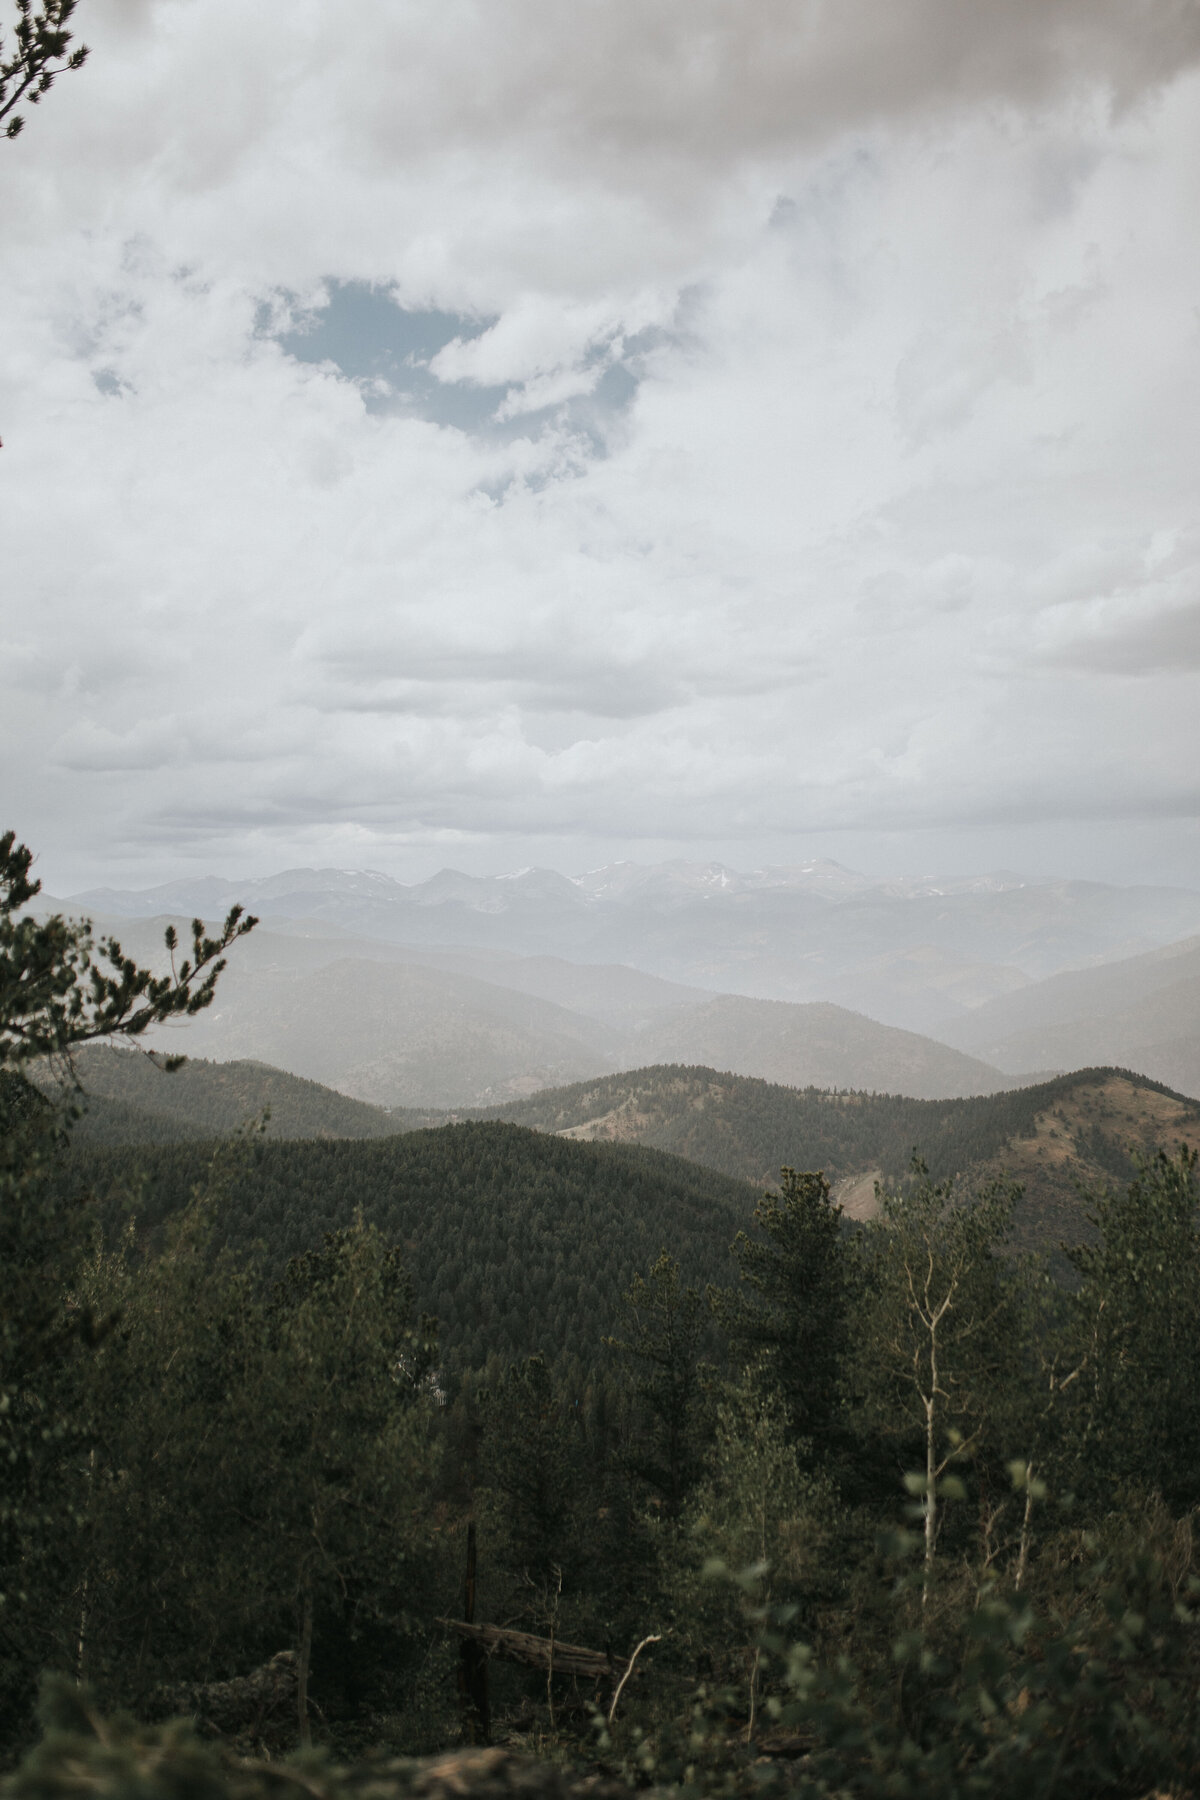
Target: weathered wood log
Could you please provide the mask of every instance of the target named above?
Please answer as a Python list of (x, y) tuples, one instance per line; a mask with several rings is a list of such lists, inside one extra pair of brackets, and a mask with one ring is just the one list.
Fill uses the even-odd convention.
[(440, 1623), (467, 1640), (478, 1644), (487, 1655), (495, 1655), (528, 1667), (591, 1679), (620, 1678), (628, 1669), (628, 1660), (610, 1654), (512, 1629), (489, 1625), (480, 1625), (449, 1619), (438, 1619)]

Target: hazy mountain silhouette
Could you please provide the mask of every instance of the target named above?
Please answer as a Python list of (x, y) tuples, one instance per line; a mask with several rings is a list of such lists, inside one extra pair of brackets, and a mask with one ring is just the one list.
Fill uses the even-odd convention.
[(1200, 1095), (1200, 936), (1138, 956), (1097, 967), (1060, 974), (979, 1008), (976, 1012), (945, 1024), (946, 1039), (1009, 1071), (1033, 1067), (1068, 1069), (1091, 1063), (1115, 1062), (1191, 1095)]
[(373, 871), (295, 870), (247, 883), (201, 877), (141, 891), (94, 890), (71, 898), (70, 906), (141, 918), (169, 911), (214, 915), (240, 899), (273, 926), (284, 920), (420, 950), (446, 948), (629, 967), (686, 986), (762, 999), (833, 1002), (894, 1025), (927, 1033), (976, 1007), (1071, 967), (1150, 950), (1200, 931), (1200, 894), (1187, 889), (1064, 881), (1027, 882), (1010, 872), (960, 879), (877, 881), (828, 860), (745, 873), (712, 863), (619, 864), (571, 878), (550, 870), (524, 870), (505, 877), (476, 877), (450, 870), (410, 886)]

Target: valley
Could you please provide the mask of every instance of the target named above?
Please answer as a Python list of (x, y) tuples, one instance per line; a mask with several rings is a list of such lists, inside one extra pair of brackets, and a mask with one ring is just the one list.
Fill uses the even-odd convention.
[[(223, 978), (219, 1003), (186, 1025), (189, 1054), (222, 1061), (256, 1059), (384, 1109), (449, 1110), (506, 1104), (550, 1088), (660, 1063), (701, 1065), (790, 1087), (848, 1088), (934, 1100), (984, 1095), (1083, 1066), (1122, 1066), (1188, 1094), (1200, 1094), (1200, 896), (1191, 890), (1023, 880), (1018, 876), (880, 883), (829, 862), (743, 874), (714, 864), (615, 865), (575, 879), (532, 869), (501, 880), (443, 874), (411, 888), (368, 872), (295, 870), (264, 881), (178, 883), (140, 893), (106, 890), (75, 896), (69, 905), (99, 907), (94, 922), (150, 966), (161, 966), (164, 925), (186, 926), (185, 902), (213, 911), (236, 892), (265, 916)], [(164, 1050), (184, 1028), (170, 1026), (153, 1040)]]

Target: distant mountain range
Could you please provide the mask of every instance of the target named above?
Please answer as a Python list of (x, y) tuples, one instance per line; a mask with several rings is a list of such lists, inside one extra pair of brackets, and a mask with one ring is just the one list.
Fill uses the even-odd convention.
[(572, 878), (539, 868), (487, 879), (448, 870), (411, 886), (372, 871), (294, 870), (247, 883), (200, 877), (140, 891), (93, 889), (59, 904), (123, 917), (146, 918), (167, 912), (216, 916), (240, 900), (273, 925), (286, 919), (414, 950), (456, 947), (461, 951), (565, 959), (576, 964), (624, 965), (678, 984), (759, 999), (830, 1002), (906, 1029), (941, 1037), (949, 1020), (1064, 970), (1146, 952), (1200, 931), (1200, 893), (1186, 889), (1027, 880), (1008, 872), (958, 879), (880, 881), (825, 860), (744, 873), (713, 863), (617, 864)]
[[(321, 933), (312, 921), (301, 929), (259, 929), (235, 948), (211, 1009), (155, 1035), (156, 1046), (205, 1058), (257, 1060), (326, 1085), (359, 1100), (387, 1108), (453, 1109), (492, 1104), (599, 1074), (652, 1062), (698, 1062), (795, 1086), (854, 1087), (932, 1098), (987, 1093), (1012, 1083), (999, 1070), (959, 1050), (826, 1003), (797, 1004), (709, 994), (620, 965), (576, 965), (551, 957), (411, 948)], [(118, 930), (125, 950), (145, 962), (162, 965), (162, 919), (120, 921), (95, 917), (96, 928)]]

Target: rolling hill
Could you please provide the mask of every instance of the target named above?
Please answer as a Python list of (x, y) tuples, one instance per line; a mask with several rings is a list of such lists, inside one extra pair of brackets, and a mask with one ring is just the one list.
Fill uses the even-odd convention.
[[(411, 950), (360, 940), (309, 921), (274, 930), (261, 927), (235, 947), (210, 1010), (153, 1035), (154, 1048), (217, 1060), (259, 1060), (379, 1107), (458, 1110), (496, 1104), (545, 1088), (655, 1061), (702, 1063), (791, 1085), (848, 1086), (934, 1098), (986, 1093), (1006, 1085), (1001, 1072), (956, 1049), (830, 1004), (758, 1000), (689, 988), (626, 966), (574, 964), (552, 956), (526, 957), (449, 948)], [(132, 920), (96, 919), (96, 929), (116, 933), (126, 951), (153, 968), (165, 967), (162, 940), (166, 917)], [(171, 920), (184, 936), (187, 921)]]
[[(239, 1252), (261, 1244), (269, 1273), (279, 1274), (287, 1258), (319, 1244), (326, 1233), (349, 1224), (358, 1209), (391, 1241), (403, 1245), (417, 1308), (437, 1313), (446, 1368), (451, 1369), (540, 1352), (596, 1362), (634, 1272), (647, 1270), (665, 1246), (676, 1255), (687, 1281), (729, 1281), (729, 1244), (750, 1218), (757, 1196), (751, 1185), (637, 1144), (577, 1143), (503, 1123), (463, 1123), (371, 1141), (252, 1142), (231, 1146), (218, 1165), (217, 1241)], [(117, 1230), (134, 1201), (143, 1232), (150, 1236), (213, 1178), (212, 1146), (182, 1143), (125, 1150), (80, 1147), (67, 1158), (61, 1178), (69, 1191), (86, 1190), (111, 1229)]]
[(1131, 1154), (1186, 1144), (1200, 1150), (1200, 1105), (1148, 1079), (1117, 1069), (1090, 1069), (992, 1096), (927, 1102), (898, 1096), (794, 1090), (696, 1067), (654, 1067), (546, 1093), (502, 1110), (507, 1119), (578, 1139), (645, 1143), (758, 1183), (774, 1180), (781, 1166), (825, 1169), (850, 1215), (861, 1218), (872, 1212), (874, 1179), (902, 1179), (917, 1148), (936, 1179), (957, 1174), (970, 1186), (1002, 1172), (1021, 1182), (1026, 1191), (1018, 1209), (1016, 1240), (1021, 1247), (1048, 1249), (1085, 1235), (1087, 1207), (1078, 1190), (1130, 1179)]
[[(473, 1115), (477, 1123), (514, 1125), (560, 1141), (654, 1150), (720, 1178), (760, 1187), (774, 1183), (782, 1166), (825, 1169), (849, 1217), (863, 1219), (873, 1211), (875, 1179), (901, 1180), (918, 1149), (935, 1179), (957, 1175), (968, 1189), (993, 1175), (1007, 1174), (1026, 1188), (1017, 1216), (1017, 1243), (1047, 1250), (1085, 1235), (1087, 1207), (1079, 1192), (1130, 1178), (1133, 1153), (1200, 1145), (1200, 1105), (1144, 1077), (1113, 1068), (1091, 1069), (998, 1094), (946, 1100), (787, 1087), (698, 1066), (657, 1066), (576, 1083)], [(270, 1104), (270, 1135), (280, 1139), (423, 1138), (464, 1119), (428, 1112), (386, 1113), (258, 1064), (197, 1062), (168, 1077), (138, 1052), (93, 1050), (80, 1060), (92, 1108), (75, 1133), (73, 1154), (84, 1162), (108, 1153), (129, 1180), (134, 1167), (175, 1168), (169, 1145), (190, 1145), (208, 1159), (213, 1137), (229, 1133)], [(309, 1179), (302, 1144), (297, 1147), (300, 1193)], [(252, 1159), (268, 1147), (257, 1139), (237, 1153)], [(291, 1204), (281, 1190), (275, 1202), (282, 1220)], [(473, 1153), (484, 1140), (460, 1139)]]
[(540, 999), (470, 977), (411, 964), (344, 959), (300, 975), (285, 970), (227, 971), (212, 1010), (186, 1023), (188, 1053), (258, 1059), (317, 1081), (371, 1104), (392, 1107), (452, 1107), (509, 1097), (613, 1067), (620, 1037), (602, 1023)]
[(166, 1143), (227, 1137), (270, 1114), (261, 1127), (266, 1136), (285, 1138), (356, 1138), (385, 1136), (428, 1123), (428, 1116), (419, 1112), (391, 1114), (317, 1084), (255, 1061), (212, 1062), (195, 1057), (168, 1074), (150, 1054), (98, 1045), (83, 1048), (75, 1057), (85, 1111), (71, 1131), (75, 1145)]
[(882, 1024), (838, 1006), (817, 1002), (799, 1004), (726, 995), (664, 1015), (631, 1038), (627, 1046), (639, 1062), (701, 1064), (793, 1087), (853, 1088), (911, 1095), (918, 1098), (949, 1098), (992, 1093), (1005, 1084), (995, 1068), (920, 1035)]
[(1115, 1061), (1192, 1096), (1200, 1096), (1200, 937), (1192, 937), (1135, 957), (1057, 975), (995, 1000), (944, 1026), (947, 1039), (1006, 1070), (1079, 1066)]

